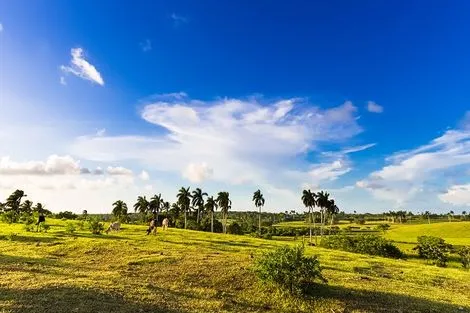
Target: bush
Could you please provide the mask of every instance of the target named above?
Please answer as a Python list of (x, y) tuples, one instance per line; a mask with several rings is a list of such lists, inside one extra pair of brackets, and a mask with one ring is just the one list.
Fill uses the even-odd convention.
[(27, 232), (33, 232), (34, 230), (34, 226), (33, 224), (29, 224), (25, 223), (23, 226), (23, 229)]
[(389, 241), (379, 236), (373, 235), (360, 235), (356, 236), (334, 235), (323, 238), (320, 244), (321, 246), (326, 248), (346, 251), (350, 252), (394, 258), (403, 258), (403, 253), (398, 248)]
[(45, 222), (41, 222), (38, 226), (38, 230), (42, 232), (42, 231), (46, 232), (50, 229), (50, 225), (46, 224)]
[(312, 284), (317, 280), (326, 282), (326, 279), (322, 276), (321, 271), (320, 262), (316, 256), (310, 257), (304, 256), (304, 250), (303, 246), (298, 246), (293, 248), (285, 246), (265, 253), (259, 258), (255, 262), (254, 270), (260, 280), (266, 283), (271, 284), (281, 289), (294, 293), (301, 294), (305, 293)]
[(88, 222), (89, 229), (92, 233), (93, 234), (101, 234), (104, 230), (104, 224), (100, 222), (97, 218), (90, 218)]
[(73, 220), (77, 218), (78, 216), (78, 215), (72, 212), (68, 211), (63, 211), (65, 212), (60, 212), (55, 215), (56, 218), (59, 219), (69, 219)]
[(421, 258), (429, 260), (434, 264), (438, 266), (444, 267), (448, 259), (448, 253), (452, 247), (450, 244), (445, 243), (444, 239), (438, 237), (428, 236), (418, 236), (418, 245), (412, 250), (418, 250), (418, 254)]
[(242, 235), (243, 235), (243, 231), (241, 227), (238, 223), (234, 222), (227, 226), (227, 233), (231, 234)]
[(76, 230), (74, 223), (70, 222), (67, 222), (66, 226), (65, 227), (65, 232), (68, 234), (73, 234)]
[(380, 224), (376, 226), (376, 230), (379, 231), (380, 231), (384, 232), (390, 228), (390, 225), (388, 224)]
[(457, 253), (458, 253), (461, 259), (461, 263), (464, 268), (469, 269), (470, 267), (470, 246), (467, 246), (460, 248)]
[[(206, 232), (210, 232), (211, 230), (211, 221), (210, 217), (204, 217), (201, 222), (201, 230), (205, 231)], [(223, 231), (223, 227), (222, 223), (218, 220), (214, 218), (213, 224), (214, 232), (217, 233), (222, 233)], [(183, 226), (184, 228), (184, 223)]]

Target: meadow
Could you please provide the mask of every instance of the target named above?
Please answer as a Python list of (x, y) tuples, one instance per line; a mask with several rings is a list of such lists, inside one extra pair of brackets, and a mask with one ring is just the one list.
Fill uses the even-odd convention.
[[(416, 259), (397, 260), (325, 249), (311, 246), (306, 247), (306, 253), (318, 256), (328, 283), (317, 285), (310, 295), (300, 298), (286, 294), (259, 283), (252, 269), (253, 261), (264, 251), (283, 245), (295, 245), (303, 243), (301, 238), (276, 238), (268, 240), (236, 235), (220, 234), (177, 229), (159, 230), (156, 236), (145, 236), (145, 226), (123, 225), (121, 232), (93, 236), (88, 230), (78, 230), (72, 234), (65, 233), (66, 221), (49, 219), (50, 230), (46, 233), (26, 232), (21, 224), (0, 224), (0, 313), (31, 312), (251, 312), (470, 312), (470, 272), (452, 264), (447, 267), (437, 267)], [(422, 232), (434, 232), (453, 243), (469, 244), (469, 222), (423, 225), (393, 225), (384, 235), (403, 244), (412, 244)]]

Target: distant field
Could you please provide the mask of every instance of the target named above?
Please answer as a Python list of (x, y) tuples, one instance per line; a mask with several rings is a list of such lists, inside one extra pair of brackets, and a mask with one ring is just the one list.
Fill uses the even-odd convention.
[(440, 223), (406, 225), (408, 224), (391, 224), (391, 228), (385, 233), (385, 237), (394, 241), (400, 242), (415, 243), (417, 242), (417, 237), (423, 235), (427, 235), (441, 237), (451, 244), (462, 245), (470, 245), (470, 222), (442, 222)]
[(348, 312), (470, 312), (470, 271), (454, 268), (438, 268), (413, 259), (407, 260), (395, 260), (311, 247), (307, 247), (307, 253), (318, 255), (329, 283), (319, 287), (311, 298), (299, 299), (277, 293), (260, 286), (250, 269), (254, 258), (262, 251), (281, 245), (300, 244), (291, 238), (280, 240), (265, 240), (248, 237), (171, 229), (165, 232), (159, 231), (157, 236), (145, 236), (145, 226), (124, 225), (123, 232), (108, 235), (94, 236), (87, 231), (80, 231), (72, 236), (64, 234), (64, 221), (48, 220), (52, 227), (48, 233), (28, 233), (23, 231), (22, 225), (0, 224), (0, 313), (111, 312), (115, 313), (164, 312), (317, 312), (321, 313)]

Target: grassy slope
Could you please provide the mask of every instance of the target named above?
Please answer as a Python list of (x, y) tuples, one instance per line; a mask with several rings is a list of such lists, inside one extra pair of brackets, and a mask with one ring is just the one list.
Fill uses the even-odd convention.
[(310, 247), (307, 252), (319, 256), (330, 284), (320, 287), (310, 299), (301, 300), (280, 295), (259, 287), (250, 269), (253, 259), (261, 250), (295, 242), (256, 239), (244, 236), (220, 235), (172, 229), (154, 236), (145, 237), (145, 227), (125, 225), (125, 229), (118, 234), (98, 236), (92, 236), (85, 232), (79, 232), (73, 237), (63, 235), (63, 221), (49, 221), (53, 226), (48, 234), (24, 233), (20, 225), (0, 224), (0, 312), (133, 312), (346, 312), (470, 312), (470, 272), (452, 268), (439, 268), (412, 261), (393, 260)]
[(425, 235), (435, 236), (443, 238), (449, 243), (459, 245), (470, 245), (470, 222), (441, 222), (441, 223), (409, 225), (403, 224), (393, 224), (390, 230), (386, 231), (385, 237), (394, 241), (412, 243), (416, 243), (418, 236)]

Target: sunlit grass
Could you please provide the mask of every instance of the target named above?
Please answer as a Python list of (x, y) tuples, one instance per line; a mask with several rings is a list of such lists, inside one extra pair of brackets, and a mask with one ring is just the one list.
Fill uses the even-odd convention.
[(29, 233), (23, 231), (22, 225), (0, 224), (0, 312), (259, 312), (263, 311), (286, 312), (457, 312), (470, 309), (470, 271), (454, 268), (438, 268), (413, 259), (407, 260), (395, 260), (311, 247), (307, 247), (307, 254), (318, 254), (329, 285), (318, 287), (310, 298), (299, 299), (276, 293), (259, 285), (250, 268), (255, 257), (263, 250), (286, 244), (292, 245), (301, 243), (301, 239), (263, 240), (250, 237), (207, 233), (174, 229), (163, 232), (159, 230), (157, 236), (145, 236), (145, 226), (124, 225), (121, 232), (108, 235), (94, 236), (84, 230), (72, 235), (65, 234), (65, 222), (58, 220), (47, 220), (52, 226), (48, 233)]

